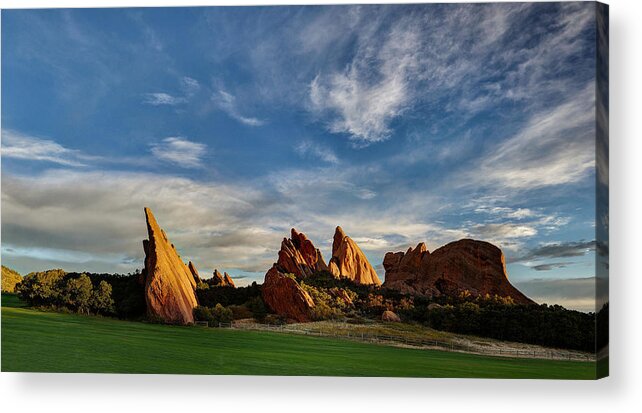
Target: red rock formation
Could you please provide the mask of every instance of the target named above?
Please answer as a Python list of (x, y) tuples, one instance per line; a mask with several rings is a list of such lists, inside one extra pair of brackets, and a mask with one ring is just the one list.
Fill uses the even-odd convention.
[(231, 287), (235, 288), (235, 284), (227, 272), (220, 273), (216, 268), (213, 273), (213, 276), (209, 283), (210, 285), (215, 286), (227, 287)]
[(332, 251), (332, 257), (329, 263), (329, 271), (334, 275), (338, 277), (346, 277), (358, 284), (375, 285), (382, 285), (376, 273), (376, 272), (367, 259), (365, 255), (354, 241), (344, 233), (341, 227), (337, 227), (334, 235)]
[(309, 294), (304, 290), (300, 286), (294, 278), (283, 273), (277, 268), (278, 263), (274, 265), (266, 274), (264, 282), (262, 286), (262, 296), (265, 303), (275, 313), (300, 322), (306, 322), (311, 320), (310, 311), (315, 305)]
[[(422, 242), (413, 250), (411, 246), (406, 253), (401, 252), (395, 253), (387, 253), (384, 258), (383, 265), (386, 272), (385, 286), (390, 286), (393, 282), (401, 285), (400, 281), (413, 280), (416, 276), (419, 267), (422, 260), (430, 255), (424, 243)], [(387, 268), (391, 269), (390, 274)]]
[(399, 316), (395, 313), (389, 310), (387, 310), (382, 313), (382, 321), (387, 322), (401, 322), (401, 320)]
[(284, 238), (278, 256), (277, 264), (280, 272), (294, 274), (297, 278), (302, 278), (310, 275), (317, 271), (327, 270), (327, 266), (320, 252), (306, 236), (302, 233), (297, 232), (295, 228), (291, 228), (291, 239)]
[(212, 285), (217, 286), (221, 286), (225, 284), (224, 276), (216, 269), (215, 269), (213, 273), (213, 276), (211, 280), (212, 281)]
[[(297, 232), (293, 227), (290, 239), (283, 238), (277, 261), (270, 270), (266, 273), (265, 280), (262, 286), (262, 295), (265, 303), (275, 313), (300, 322), (310, 321), (310, 311), (314, 306), (314, 302), (307, 292), (302, 289), (296, 279), (312, 275), (315, 271), (328, 270), (320, 252), (304, 234)], [(285, 274), (293, 274), (293, 278)]]
[(142, 241), (146, 256), (143, 281), (145, 286), (145, 294), (148, 316), (154, 319), (158, 319), (168, 323), (189, 324), (194, 322), (193, 310), (198, 304), (195, 292), (196, 282), (189, 268), (183, 262), (174, 247), (169, 241), (166, 234), (159, 226), (150, 209), (144, 208), (149, 240)]
[(414, 249), (410, 248), (406, 253), (386, 253), (383, 264), (386, 272), (384, 287), (398, 290), (402, 292), (431, 296), (448, 295), (457, 295), (461, 292), (468, 291), (474, 295), (496, 295), (504, 297), (511, 297), (517, 303), (529, 304), (533, 302), (513, 286), (508, 280), (505, 265), (505, 259), (501, 250), (490, 243), (468, 239), (464, 239), (448, 244), (436, 250), (432, 254), (427, 251), (423, 242)]
[(188, 266), (188, 268), (193, 277), (197, 286), (201, 280), (199, 274), (192, 261), (189, 261)]
[(231, 277), (229, 276), (227, 272), (225, 272), (224, 275), (224, 279), (226, 286), (228, 286), (234, 288), (235, 288), (235, 285)]

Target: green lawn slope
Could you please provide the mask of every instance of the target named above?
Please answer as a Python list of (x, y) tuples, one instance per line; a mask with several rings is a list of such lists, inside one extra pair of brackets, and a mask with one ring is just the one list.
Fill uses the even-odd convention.
[(382, 376), (393, 377), (467, 377), (512, 378), (589, 379), (595, 378), (595, 363), (490, 357), (456, 353), (401, 348), (333, 339), (276, 333), (159, 325), (69, 314), (42, 312), (20, 307), (20, 302), (14, 296), (2, 294), (2, 371), (47, 372), (144, 373), (262, 375)]

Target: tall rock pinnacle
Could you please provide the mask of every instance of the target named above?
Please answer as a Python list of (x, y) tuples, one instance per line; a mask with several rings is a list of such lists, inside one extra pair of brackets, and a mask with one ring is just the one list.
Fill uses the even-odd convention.
[(149, 207), (144, 209), (146, 218), (148, 234), (148, 240), (143, 241), (143, 246), (146, 254), (144, 275), (145, 295), (148, 317), (170, 323), (181, 324), (190, 324), (194, 322), (193, 310), (198, 304), (195, 292), (196, 284), (195, 276), (183, 262), (174, 247), (168, 239), (166, 234), (159, 226)]
[(333, 239), (332, 257), (329, 263), (329, 271), (337, 277), (346, 277), (358, 284), (375, 285), (381, 285), (381, 282), (372, 266), (367, 259), (365, 255), (354, 241), (346, 235), (342, 228), (338, 226), (335, 231)]

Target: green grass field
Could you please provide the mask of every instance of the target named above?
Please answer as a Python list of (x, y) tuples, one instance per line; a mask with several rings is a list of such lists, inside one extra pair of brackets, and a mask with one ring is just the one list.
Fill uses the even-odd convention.
[(438, 351), (409, 349), (323, 338), (276, 333), (158, 325), (94, 317), (38, 311), (24, 307), (15, 296), (2, 294), (2, 371), (39, 372), (146, 373), (265, 375), (377, 376), (400, 377), (461, 377), (512, 378), (590, 379), (595, 378), (595, 363), (490, 357)]

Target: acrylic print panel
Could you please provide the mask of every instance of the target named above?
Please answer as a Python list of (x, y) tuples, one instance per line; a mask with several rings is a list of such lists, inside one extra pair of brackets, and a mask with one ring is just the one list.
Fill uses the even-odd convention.
[(2, 371), (53, 372), (594, 379), (608, 375), (608, 6), (592, 2), (410, 5), (2, 10)]

